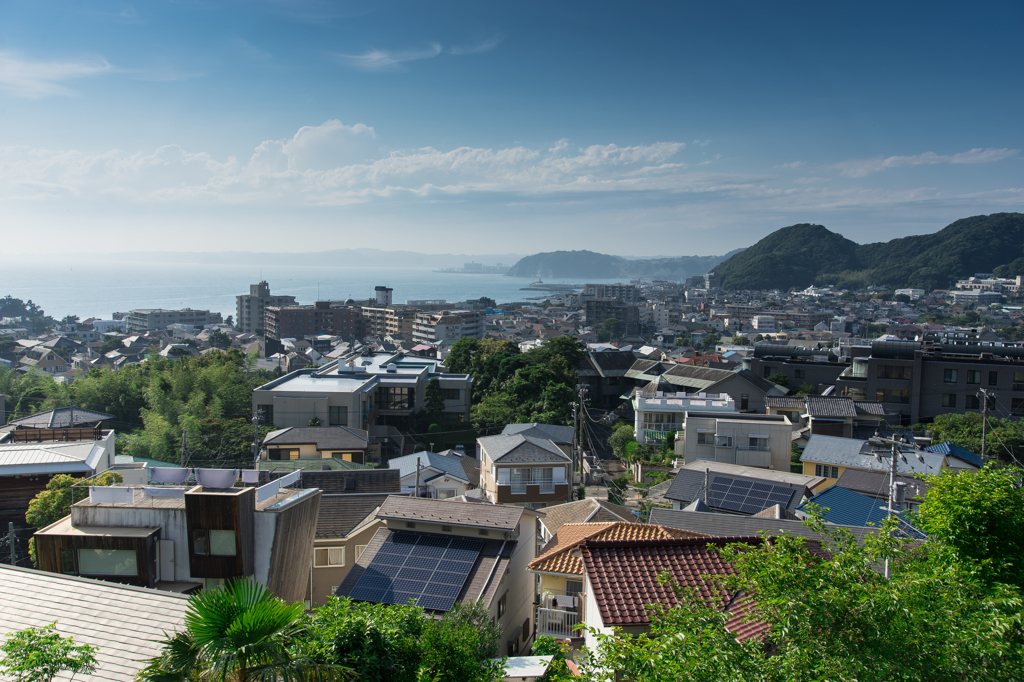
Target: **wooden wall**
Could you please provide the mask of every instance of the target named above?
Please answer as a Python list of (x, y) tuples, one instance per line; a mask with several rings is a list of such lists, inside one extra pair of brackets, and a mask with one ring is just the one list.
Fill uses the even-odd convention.
[(316, 490), (298, 502), (276, 513), (277, 519), (267, 581), (268, 589), (283, 600), (290, 602), (308, 599), (307, 588), (309, 581), (313, 547), (322, 491)]
[[(185, 494), (185, 505), (190, 574), (197, 578), (229, 578), (237, 576), (251, 576), (254, 572), (254, 534), (255, 488), (246, 488), (235, 493), (189, 492)], [(193, 531), (198, 529), (207, 530), (233, 530), (236, 535), (236, 556), (197, 555), (194, 551)]]
[(123, 537), (94, 535), (64, 535), (38, 534), (34, 536), (39, 570), (55, 573), (62, 573), (61, 549), (75, 550), (77, 564), (77, 550), (84, 549), (134, 550), (136, 554), (138, 573), (137, 577), (90, 575), (86, 577), (153, 588), (158, 580), (157, 551), (157, 542), (160, 537), (160, 529), (154, 529), (148, 536)]

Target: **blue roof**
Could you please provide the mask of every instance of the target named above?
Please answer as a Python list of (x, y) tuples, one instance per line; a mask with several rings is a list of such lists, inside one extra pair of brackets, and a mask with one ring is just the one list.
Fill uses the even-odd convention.
[(421, 472), (428, 467), (438, 470), (447, 475), (467, 482), (467, 475), (462, 465), (460, 458), (450, 457), (427, 451), (422, 451), (415, 454), (389, 459), (389, 469), (399, 469), (401, 478), (415, 474), (417, 466), (417, 457), (420, 461)]
[(982, 458), (978, 455), (949, 441), (944, 442), (924, 448), (926, 451), (949, 456), (954, 457), (974, 466), (981, 468), (984, 464)]
[[(833, 485), (816, 495), (800, 506), (799, 510), (807, 512), (808, 505), (815, 504), (820, 508), (824, 520), (829, 523), (850, 526), (882, 526), (888, 517), (884, 502), (836, 485)], [(896, 515), (900, 521), (900, 528), (911, 537), (923, 539), (926, 535), (911, 524), (905, 512)]]

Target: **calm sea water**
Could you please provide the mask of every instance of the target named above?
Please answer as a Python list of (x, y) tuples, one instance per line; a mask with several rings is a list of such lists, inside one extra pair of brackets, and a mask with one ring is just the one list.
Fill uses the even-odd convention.
[[(545, 293), (518, 290), (530, 284), (531, 279), (482, 274), (478, 275), (436, 273), (426, 268), (378, 268), (303, 266), (198, 265), (193, 264), (88, 262), (86, 255), (81, 261), (12, 262), (8, 260), (0, 265), (0, 297), (8, 295), (35, 302), (50, 315), (58, 319), (70, 314), (109, 319), (113, 311), (125, 312), (134, 308), (192, 308), (219, 311), (225, 316), (235, 314), (235, 296), (248, 293), (250, 284), (266, 279), (273, 294), (294, 295), (300, 304), (308, 304), (318, 300), (366, 299), (372, 297), (376, 284), (391, 286), (396, 304), (411, 299), (443, 299), (451, 303), (486, 296), (499, 302), (520, 301)], [(574, 283), (569, 280), (551, 279), (551, 283)], [(589, 279), (598, 283), (615, 280)]]

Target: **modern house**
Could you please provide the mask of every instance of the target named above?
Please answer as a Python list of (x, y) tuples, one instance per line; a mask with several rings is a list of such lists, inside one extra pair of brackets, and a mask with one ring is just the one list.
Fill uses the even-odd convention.
[(468, 490), (479, 487), (479, 481), (470, 481), (460, 457), (442, 455), (427, 451), (423, 451), (409, 455), (390, 459), (388, 463), (390, 469), (398, 471), (400, 478), (401, 492), (416, 497), (427, 497), (444, 500), (464, 495)]
[(498, 504), (512, 504), (537, 509), (569, 500), (571, 458), (550, 439), (518, 434), (502, 435), (477, 438), (481, 469), (480, 486), (487, 501)]
[(88, 488), (88, 497), (72, 505), (70, 515), (36, 532), (34, 536), (39, 569), (55, 573), (86, 576), (147, 587), (179, 591), (220, 586), (228, 577), (251, 576), (285, 601), (305, 600), (321, 494), (318, 489), (292, 489), (284, 487), (298, 481), (298, 472), (260, 487), (236, 487), (237, 470), (196, 469), (199, 485), (169, 485), (158, 482), (174, 480), (186, 483), (191, 472), (187, 469), (160, 468), (149, 472), (155, 479), (149, 486), (117, 486)]
[(390, 496), (377, 512), (377, 518), (386, 522), (386, 527), (378, 529), (338, 589), (338, 594), (359, 601), (403, 605), (411, 599), (431, 613), (440, 614), (449, 611), (456, 601), (482, 601), (490, 616), (502, 628), (502, 653), (513, 656), (528, 649), (535, 635), (532, 611), (534, 596), (534, 578), (525, 569), (536, 556), (537, 513), (517, 506)]
[(790, 471), (791, 443), (793, 425), (785, 415), (773, 415), (693, 411), (684, 413), (683, 428), (685, 432), (683, 438), (676, 437), (675, 452), (687, 464), (696, 461), (711, 461), (783, 471)]
[(331, 596), (335, 595), (339, 587), (378, 529), (384, 526), (384, 522), (376, 517), (376, 513), (391, 493), (346, 493), (322, 494), (317, 521), (315, 538), (313, 544), (313, 560), (310, 581), (309, 602), (313, 605), (319, 606), (325, 604)]
[[(848, 397), (830, 396), (769, 396), (766, 400), (767, 414), (786, 414), (794, 425), (799, 424), (809, 427), (810, 434), (820, 434), (852, 438), (866, 434), (869, 438), (877, 429), (885, 427), (887, 413), (883, 404), (876, 401), (856, 401)], [(897, 424), (900, 417), (894, 414)]]
[(727, 394), (711, 394), (703, 393), (689, 394), (672, 391), (653, 391), (646, 388), (635, 392), (632, 402), (635, 417), (634, 432), (638, 443), (663, 443), (668, 433), (682, 431), (687, 411), (699, 412), (736, 413), (736, 402)]
[(265, 436), (260, 458), (267, 460), (290, 460), (304, 458), (333, 458), (360, 464), (379, 461), (380, 445), (375, 443), (371, 445), (367, 431), (347, 426), (332, 426), (310, 427), (289, 427), (272, 431)]
[[(873, 446), (869, 440), (864, 440), (822, 435), (812, 435), (800, 458), (805, 474), (824, 477), (830, 485), (836, 483), (846, 469), (889, 472), (890, 464), (888, 460), (876, 458), (873, 453), (876, 449), (885, 452), (889, 451), (888, 446)], [(922, 450), (907, 453), (898, 464), (898, 474), (937, 474), (946, 468), (973, 469), (978, 468), (949, 455)]]

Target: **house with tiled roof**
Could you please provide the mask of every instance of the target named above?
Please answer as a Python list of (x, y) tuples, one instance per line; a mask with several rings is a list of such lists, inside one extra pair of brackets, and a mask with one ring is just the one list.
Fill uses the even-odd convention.
[(428, 451), (422, 451), (410, 455), (389, 459), (389, 468), (399, 472), (401, 484), (401, 492), (411, 494), (418, 497), (429, 497), (439, 499), (447, 499), (464, 495), (468, 490), (478, 487), (479, 481), (470, 481), (460, 457), (442, 455)]
[(603, 499), (591, 498), (550, 506), (544, 508), (544, 515), (541, 519), (541, 532), (545, 542), (549, 541), (559, 530), (562, 526), (568, 523), (578, 524), (600, 522), (638, 522), (638, 516), (629, 509), (623, 506), (615, 504)]
[(688, 537), (702, 537), (702, 534), (655, 525), (617, 521), (619, 522), (575, 523), (564, 524), (529, 565), (528, 570), (538, 576), (541, 599), (536, 616), (538, 634), (562, 638), (575, 636), (574, 628), (578, 621), (580, 601), (578, 596), (583, 593), (584, 567), (578, 551), (579, 544), (587, 539), (602, 540), (625, 540), (662, 539)]
[[(800, 457), (805, 474), (825, 477), (830, 485), (835, 483), (846, 469), (853, 469), (867, 471), (889, 471), (889, 462), (875, 459), (872, 441), (817, 434), (811, 436)], [(932, 475), (940, 473), (943, 469), (950, 468), (949, 457), (945, 454), (916, 449), (912, 452), (908, 449), (905, 455), (905, 462), (900, 460), (898, 473)]]
[(920, 540), (926, 537), (925, 533), (913, 525), (910, 518), (903, 512), (889, 512), (886, 503), (869, 496), (835, 485), (812, 497), (797, 510), (805, 517), (811, 513), (811, 505), (815, 506), (815, 511), (820, 514), (826, 523), (849, 526), (872, 527), (881, 527), (890, 516), (897, 518), (899, 531), (909, 537)]
[(557, 444), (548, 438), (518, 434), (508, 435), (502, 434), (477, 438), (481, 472), (480, 487), (488, 501), (499, 504), (514, 504), (536, 509), (568, 500), (571, 458)]

